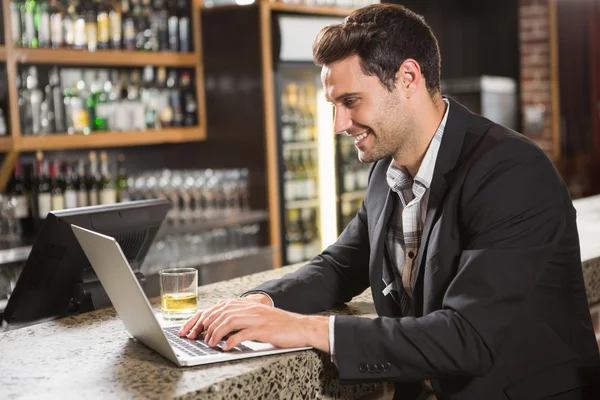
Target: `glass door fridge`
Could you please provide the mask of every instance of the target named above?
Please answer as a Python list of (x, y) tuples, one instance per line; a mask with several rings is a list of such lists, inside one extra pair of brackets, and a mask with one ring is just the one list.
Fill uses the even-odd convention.
[(333, 129), (333, 108), (325, 99), (320, 78), (320, 70), (312, 61), (312, 43), (319, 30), (324, 26), (341, 22), (342, 18), (276, 13), (274, 20), (274, 48), (279, 49), (278, 56), (274, 61), (274, 68), (277, 132), (279, 155), (280, 219), (281, 223), (282, 265), (293, 264), (309, 260), (338, 237), (338, 213), (336, 209), (336, 166), (335, 135)]

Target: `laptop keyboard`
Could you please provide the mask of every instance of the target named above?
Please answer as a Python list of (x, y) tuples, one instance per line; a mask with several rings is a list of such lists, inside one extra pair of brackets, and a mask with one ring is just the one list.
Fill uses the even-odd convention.
[[(202, 339), (193, 340), (185, 337), (181, 337), (178, 335), (179, 327), (171, 327), (169, 328), (163, 328), (167, 336), (169, 343), (175, 348), (191, 356), (201, 356), (227, 353), (220, 348), (225, 344), (225, 340), (220, 341), (216, 348), (209, 347)], [(252, 349), (242, 344), (240, 344), (227, 352), (242, 352), (253, 351)], [(227, 340), (227, 337), (223, 338)]]

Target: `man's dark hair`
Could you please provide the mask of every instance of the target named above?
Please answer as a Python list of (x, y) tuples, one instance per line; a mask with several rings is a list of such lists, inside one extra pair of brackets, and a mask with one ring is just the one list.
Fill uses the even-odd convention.
[(413, 59), (418, 62), (426, 82), (428, 92), (432, 95), (440, 91), (440, 79), (441, 59), (437, 39), (422, 17), (400, 5), (392, 4), (374, 4), (356, 10), (341, 23), (325, 27), (320, 31), (313, 45), (313, 55), (315, 63), (319, 66), (327, 65), (354, 55), (359, 55), (362, 71), (368, 75), (376, 75), (384, 86), (391, 92), (395, 86), (396, 74), (401, 64), (407, 59)]

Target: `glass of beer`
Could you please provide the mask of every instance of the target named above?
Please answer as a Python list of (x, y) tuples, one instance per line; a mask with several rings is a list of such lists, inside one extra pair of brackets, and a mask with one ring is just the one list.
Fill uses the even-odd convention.
[(174, 268), (159, 271), (160, 282), (161, 308), (163, 319), (171, 321), (187, 319), (196, 313), (198, 308), (197, 305), (198, 271), (194, 268)]

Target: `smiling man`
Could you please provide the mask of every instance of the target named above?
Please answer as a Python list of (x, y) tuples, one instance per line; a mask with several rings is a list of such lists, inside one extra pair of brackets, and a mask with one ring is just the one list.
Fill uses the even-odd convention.
[[(227, 341), (227, 349), (245, 340), (261, 340), (283, 347), (311, 346), (333, 355), (342, 381), (383, 380), (396, 382), (395, 399), (575, 399), (600, 398), (592, 387), (598, 380), (600, 359), (586, 302), (574, 209), (567, 189), (548, 157), (525, 137), (470, 112), (455, 101), (443, 97), (440, 90), (440, 56), (436, 38), (421, 17), (398, 5), (378, 4), (356, 10), (344, 23), (323, 28), (313, 46), (315, 62), (322, 67), (322, 80), (326, 97), (335, 107), (335, 132), (353, 137), (360, 161), (374, 162), (366, 195), (359, 211), (335, 243), (296, 272), (258, 286), (239, 299), (225, 300), (188, 320), (179, 333), (195, 339), (202, 333), (211, 347), (230, 331), (237, 331)], [(325, 317), (309, 315), (341, 305), (370, 287), (379, 318), (370, 319), (348, 316)]]

